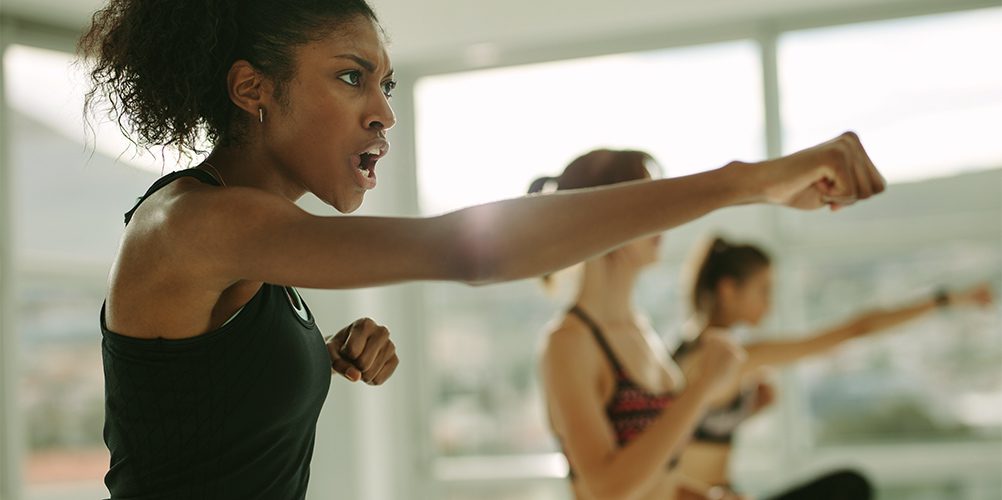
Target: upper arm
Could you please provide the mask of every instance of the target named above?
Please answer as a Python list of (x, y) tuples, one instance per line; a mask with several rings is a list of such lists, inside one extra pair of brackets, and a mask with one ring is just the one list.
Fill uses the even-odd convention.
[(198, 269), (202, 276), (215, 276), (225, 281), (248, 280), (314, 288), (345, 288), (369, 286), (418, 279), (444, 279), (461, 281), (464, 277), (462, 263), (450, 252), (448, 239), (435, 234), (435, 226), (430, 219), (385, 218), (336, 216), (326, 217), (309, 214), (288, 200), (258, 189), (234, 187), (224, 189), (196, 190), (180, 195), (166, 207), (161, 239), (169, 242), (179, 256)]
[(577, 474), (587, 483), (590, 477), (602, 471), (604, 463), (615, 450), (617, 446), (614, 433), (604, 412), (605, 403), (600, 392), (600, 380), (603, 360), (590, 337), (583, 331), (565, 326), (551, 333), (546, 343), (541, 362), (541, 372), (552, 423), (565, 451)]

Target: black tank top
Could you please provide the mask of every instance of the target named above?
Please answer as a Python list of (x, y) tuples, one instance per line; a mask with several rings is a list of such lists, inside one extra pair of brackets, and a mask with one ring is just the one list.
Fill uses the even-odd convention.
[[(140, 339), (119, 335), (106, 328), (104, 305), (100, 316), (105, 377), (106, 411), (104, 438), (111, 455), (111, 467), (104, 479), (113, 499), (146, 500), (159, 499), (264, 500), (305, 499), (317, 420), (330, 385), (331, 365), (325, 342), (305, 304), (294, 289), (266, 283), (232, 319), (216, 330), (190, 339)], [(135, 206), (157, 190), (180, 177), (190, 176), (211, 184), (220, 185), (206, 172), (190, 169), (169, 174), (157, 181)], [(127, 224), (135, 208), (126, 215)]]

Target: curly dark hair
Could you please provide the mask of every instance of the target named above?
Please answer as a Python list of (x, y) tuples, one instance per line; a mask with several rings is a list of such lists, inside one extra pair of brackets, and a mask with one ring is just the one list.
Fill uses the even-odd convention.
[(226, 85), (227, 72), (236, 60), (246, 60), (274, 82), (276, 92), (281, 98), (283, 86), (295, 75), (294, 47), (329, 36), (357, 16), (368, 17), (378, 27), (380, 22), (366, 0), (111, 0), (104, 8), (94, 14), (91, 26), (79, 41), (78, 52), (86, 59), (93, 86), (86, 95), (84, 111), (86, 116), (97, 116), (99, 109), (118, 122), (120, 129), (137, 147), (170, 146), (185, 154), (200, 153), (197, 143), (202, 137), (214, 145), (239, 140), (244, 120), (229, 97)]

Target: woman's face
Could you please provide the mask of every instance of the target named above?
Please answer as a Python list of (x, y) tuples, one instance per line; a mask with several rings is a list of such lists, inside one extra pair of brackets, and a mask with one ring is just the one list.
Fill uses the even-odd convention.
[(389, 101), (389, 96), (395, 84), (389, 58), (378, 32), (371, 20), (360, 15), (325, 38), (296, 47), (296, 73), (286, 85), (278, 103), (265, 110), (263, 130), (266, 152), (290, 179), (342, 213), (351, 213), (359, 207), (366, 191), (376, 187), (376, 161), (387, 153), (386, 131), (396, 123)]
[[(643, 269), (659, 261), (660, 259), (660, 250), (662, 239), (662, 233), (651, 236), (635, 240), (613, 251), (611, 255), (635, 269)], [(642, 180), (651, 180), (651, 177), (647, 176)]]
[(721, 291), (721, 306), (732, 323), (741, 322), (757, 327), (768, 313), (771, 307), (772, 283), (772, 275), (770, 266), (766, 266), (754, 272), (743, 280), (736, 282), (731, 280), (731, 286), (725, 286)]

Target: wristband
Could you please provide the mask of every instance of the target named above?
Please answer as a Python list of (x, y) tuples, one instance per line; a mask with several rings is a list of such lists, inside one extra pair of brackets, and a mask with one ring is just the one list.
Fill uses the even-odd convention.
[(934, 302), (936, 306), (941, 308), (950, 305), (950, 297), (948, 292), (946, 288), (940, 287), (935, 291), (934, 298)]

